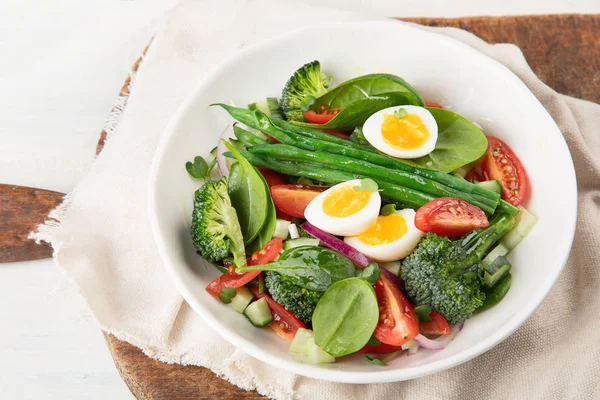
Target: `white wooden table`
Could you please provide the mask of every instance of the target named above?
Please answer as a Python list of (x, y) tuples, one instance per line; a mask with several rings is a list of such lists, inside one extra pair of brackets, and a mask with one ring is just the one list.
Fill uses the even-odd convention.
[[(70, 191), (92, 163), (98, 135), (131, 64), (135, 61), (165, 13), (178, 0), (3, 0), (0, 4), (0, 182), (36, 187), (65, 192)], [(0, 265), (0, 397), (7, 399), (132, 399), (131, 395), (119, 376), (105, 347), (101, 333), (76, 290), (54, 266), (51, 260)], [(433, 1), (411, 0), (400, 2), (393, 0), (303, 0), (309, 3), (364, 10), (395, 16), (442, 16), (532, 14), (569, 12), (600, 13), (600, 0), (546, 0), (542, 6), (536, 0), (506, 0), (489, 3), (477, 0)]]

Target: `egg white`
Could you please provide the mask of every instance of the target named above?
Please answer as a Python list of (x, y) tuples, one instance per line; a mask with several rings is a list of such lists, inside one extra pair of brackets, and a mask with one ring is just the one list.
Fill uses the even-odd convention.
[(386, 244), (373, 246), (365, 243), (355, 236), (345, 237), (344, 241), (362, 253), (379, 262), (385, 262), (399, 260), (407, 256), (412, 253), (422, 237), (426, 234), (420, 230), (414, 225), (415, 211), (411, 209), (404, 209), (395, 212), (404, 218), (407, 228), (407, 232), (403, 236), (396, 240)]
[[(418, 158), (426, 155), (433, 151), (438, 137), (438, 126), (436, 121), (432, 114), (425, 108), (411, 105), (404, 105), (386, 108), (373, 114), (367, 119), (362, 128), (365, 139), (374, 147), (384, 153), (393, 157), (407, 159)], [(425, 127), (429, 133), (429, 137), (423, 145), (416, 149), (409, 150), (395, 148), (386, 143), (381, 133), (381, 129), (385, 114), (392, 114), (400, 109), (405, 109), (407, 113), (417, 115), (422, 121)]]
[(356, 186), (360, 185), (360, 179), (353, 180), (338, 184), (328, 189), (320, 194), (311, 201), (305, 210), (304, 215), (308, 222), (317, 227), (331, 234), (341, 236), (349, 236), (358, 234), (364, 231), (374, 224), (378, 217), (381, 204), (381, 198), (378, 192), (373, 192), (368, 201), (362, 209), (351, 215), (341, 218), (331, 216), (326, 214), (323, 210), (323, 202), (332, 191), (344, 186)]

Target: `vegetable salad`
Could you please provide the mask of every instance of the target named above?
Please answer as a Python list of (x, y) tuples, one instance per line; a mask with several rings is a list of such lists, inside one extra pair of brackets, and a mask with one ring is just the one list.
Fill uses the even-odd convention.
[[(216, 299), (245, 316), (256, 327), (269, 327), (290, 344), (289, 356), (298, 361), (317, 364), (335, 362), (336, 358), (356, 353), (364, 354), (365, 361), (380, 366), (403, 354), (412, 355), (420, 349), (443, 350), (471, 316), (495, 306), (509, 292), (512, 266), (507, 256), (531, 230), (537, 219), (522, 206), (530, 187), (525, 170), (517, 155), (500, 139), (486, 135), (476, 124), (436, 103), (426, 102), (408, 82), (391, 74), (367, 74), (331, 87), (332, 79), (323, 74), (318, 60), (300, 67), (284, 85), (280, 98), (268, 98), (244, 108), (216, 103), (238, 122), (224, 130), (209, 163), (200, 156), (185, 165), (190, 175), (205, 182), (196, 192), (190, 236), (199, 254), (223, 273), (205, 288)], [(210, 180), (211, 173), (216, 165), (220, 179)]]

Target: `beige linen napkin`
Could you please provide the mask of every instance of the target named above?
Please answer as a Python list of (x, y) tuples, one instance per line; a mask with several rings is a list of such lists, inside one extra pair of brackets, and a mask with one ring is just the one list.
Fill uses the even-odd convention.
[(600, 398), (597, 382), (600, 377), (600, 324), (596, 321), (600, 308), (600, 234), (600, 139), (597, 128), (600, 124), (600, 105), (557, 94), (538, 80), (528, 66), (519, 49), (511, 45), (490, 45), (464, 31), (448, 28), (423, 28), (456, 38), (503, 63), (521, 78), (547, 108), (561, 128), (573, 155), (578, 176), (579, 196), (578, 228), (572, 253), (564, 272), (543, 304), (521, 329), (494, 349), (466, 364), (432, 376), (407, 382), (375, 385), (343, 385), (313, 380), (275, 369), (248, 356), (225, 341), (195, 314), (171, 285), (154, 246), (147, 215), (147, 193), (148, 171), (158, 142), (169, 120), (182, 101), (210, 69), (241, 47), (267, 37), (303, 26), (329, 21), (365, 18), (353, 14), (272, 0), (240, 1), (223, 0), (219, 2), (187, 2), (171, 12), (165, 25), (156, 36), (136, 77), (135, 86), (121, 121), (87, 176), (34, 236), (53, 245), (56, 263), (77, 285), (102, 329), (143, 349), (149, 356), (166, 362), (202, 365), (244, 389), (255, 389), (272, 398), (373, 399), (397, 398), (440, 399)]

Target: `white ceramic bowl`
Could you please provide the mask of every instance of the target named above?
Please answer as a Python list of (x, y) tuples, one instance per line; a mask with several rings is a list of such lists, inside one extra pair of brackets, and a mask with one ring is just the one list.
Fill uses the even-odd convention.
[[(305, 29), (245, 48), (214, 70), (180, 107), (157, 150), (150, 178), (149, 211), (153, 233), (162, 261), (174, 284), (189, 304), (217, 332), (234, 345), (256, 358), (274, 366), (313, 378), (350, 383), (374, 383), (406, 380), (427, 375), (461, 364), (492, 348), (520, 327), (539, 305), (558, 277), (567, 259), (574, 235), (576, 218), (576, 180), (571, 156), (559, 129), (545, 109), (519, 79), (505, 67), (458, 41), (394, 21), (335, 23)], [(240, 106), (271, 96), (279, 96), (283, 86), (295, 69), (313, 59), (320, 59), (323, 71), (335, 77), (336, 83), (363, 74), (378, 72), (393, 73), (406, 79), (427, 99), (435, 100), (483, 126), (485, 132), (505, 140), (522, 160), (530, 178), (532, 188), (526, 207), (539, 217), (539, 223), (509, 257), (513, 265), (513, 284), (505, 299), (494, 308), (468, 320), (464, 329), (446, 349), (438, 352), (423, 351), (414, 356), (397, 358), (384, 368), (373, 366), (360, 357), (347, 357), (332, 365), (319, 366), (296, 363), (287, 358), (288, 344), (268, 329), (253, 328), (242, 315), (226, 307), (205, 292), (206, 285), (220, 274), (196, 254), (189, 237), (193, 193), (200, 185), (188, 176), (183, 164), (197, 155), (207, 156), (226, 125), (232, 121), (225, 111), (208, 104), (232, 101)]]

